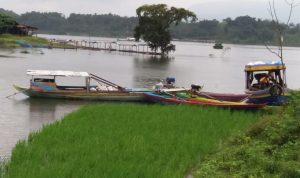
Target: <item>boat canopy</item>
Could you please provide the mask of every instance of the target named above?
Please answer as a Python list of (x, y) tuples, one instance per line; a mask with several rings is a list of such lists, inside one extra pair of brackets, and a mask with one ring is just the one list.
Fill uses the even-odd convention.
[(261, 61), (255, 61), (257, 62), (252, 62), (248, 63), (245, 67), (245, 70), (246, 72), (251, 71), (264, 71), (281, 70), (286, 69), (285, 65), (280, 61), (265, 62)]
[(90, 76), (89, 73), (85, 72), (66, 71), (58, 70), (27, 70), (27, 75), (36, 76), (56, 76), (73, 77), (88, 77)]

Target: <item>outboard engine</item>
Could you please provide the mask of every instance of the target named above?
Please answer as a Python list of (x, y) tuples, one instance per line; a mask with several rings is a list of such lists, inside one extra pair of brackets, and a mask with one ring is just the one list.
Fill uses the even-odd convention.
[(201, 90), (203, 88), (201, 86), (196, 84), (192, 84), (191, 87), (191, 91), (193, 92), (197, 92)]
[(175, 87), (174, 83), (175, 85), (175, 78), (173, 77), (167, 77), (166, 79), (166, 83), (164, 85), (165, 88), (174, 88)]
[(173, 77), (167, 77), (166, 80), (167, 84), (175, 84), (175, 78)]

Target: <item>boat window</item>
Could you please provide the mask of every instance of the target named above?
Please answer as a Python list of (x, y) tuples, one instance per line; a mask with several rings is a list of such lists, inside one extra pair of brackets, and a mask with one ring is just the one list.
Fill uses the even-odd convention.
[(86, 79), (82, 77), (56, 77), (56, 82), (57, 86), (80, 86), (85, 87), (86, 85)]
[(247, 75), (247, 89), (254, 91), (257, 90), (263, 90), (273, 85), (278, 84), (281, 86), (283, 86), (283, 82), (282, 78), (281, 73), (280, 71), (260, 71), (258, 72), (248, 72)]
[(34, 78), (34, 82), (44, 82), (53, 83), (56, 81), (54, 79), (44, 78)]

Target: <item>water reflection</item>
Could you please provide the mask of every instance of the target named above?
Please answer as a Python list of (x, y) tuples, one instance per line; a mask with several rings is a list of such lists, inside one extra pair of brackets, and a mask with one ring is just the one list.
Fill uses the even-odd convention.
[(0, 99), (4, 102), (1, 103), (0, 128), (0, 158), (6, 157), (11, 154), (11, 150), (17, 142), (21, 139), (25, 139), (30, 132), (40, 130), (42, 126), (53, 122), (62, 118), (67, 114), (77, 109), (82, 106), (88, 103), (83, 101), (61, 100), (54, 100), (31, 99), (27, 98), (23, 99), (18, 99), (21, 97), (17, 96), (15, 98), (9, 99)]
[[(10, 155), (11, 150), (19, 139), (26, 138), (30, 131), (39, 129), (45, 124), (51, 123), (83, 105), (90, 103), (90, 101), (60, 100), (29, 99), (20, 94), (9, 100), (4, 97), (14, 93), (13, 84), (17, 84), (21, 86), (28, 86), (30, 77), (25, 75), (26, 69), (57, 70), (64, 70), (87, 71), (123, 86), (132, 87), (151, 87), (160, 80), (169, 77), (175, 77), (177, 86), (189, 87), (191, 83), (205, 85), (204, 90), (209, 91), (243, 93), (244, 87), (244, 67), (249, 61), (260, 60), (275, 60), (274, 56), (263, 47), (251, 46), (229, 45), (232, 49), (225, 52), (212, 49), (212, 45), (188, 42), (176, 42), (176, 52), (169, 55), (173, 58), (162, 58), (159, 56), (149, 56), (145, 55), (111, 52), (79, 50), (71, 50), (43, 49), (44, 56), (33, 50), (29, 50), (29, 54), (20, 53), (21, 49), (7, 50), (0, 50), (0, 84), (0, 155)], [(288, 70), (287, 74), (288, 86), (295, 89), (300, 87), (299, 68), (300, 64), (299, 57), (299, 48), (285, 48), (285, 52), (286, 62)]]
[(2, 49), (1, 47), (0, 52), (0, 59), (4, 59), (21, 58), (23, 59), (29, 56), (39, 56), (44, 54), (44, 51), (41, 49), (31, 48), (33, 49), (24, 49), (20, 48), (14, 49)]
[(165, 70), (167, 70), (171, 61), (174, 60), (174, 57), (155, 56), (144, 56), (142, 57), (134, 57), (134, 62), (136, 69), (141, 68), (149, 68), (149, 67), (153, 68), (157, 68)]
[(0, 60), (1, 58), (4, 59), (15, 58), (17, 57), (13, 55), (15, 55), (15, 49), (0, 49)]
[(14, 108), (22, 107), (27, 106), (28, 111), (26, 112), (29, 113), (28, 117), (28, 121), (31, 125), (31, 130), (35, 130), (39, 128), (40, 126), (41, 125), (50, 123), (56, 120), (58, 120), (65, 116), (66, 114), (80, 107), (89, 103), (91, 102), (84, 101), (70, 100), (48, 99), (49, 100), (34, 98), (27, 98), (22, 100), (14, 102)]
[(150, 88), (156, 83), (165, 78), (168, 74), (170, 70), (170, 63), (174, 62), (174, 57), (153, 56), (146, 56), (142, 57), (136, 57), (133, 59), (134, 61), (133, 85), (139, 87), (145, 87)]

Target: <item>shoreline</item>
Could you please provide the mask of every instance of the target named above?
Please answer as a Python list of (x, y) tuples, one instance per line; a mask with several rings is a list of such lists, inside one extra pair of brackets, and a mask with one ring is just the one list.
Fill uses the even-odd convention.
[(27, 48), (54, 48), (67, 49), (74, 48), (72, 45), (68, 44), (53, 43), (48, 39), (42, 37), (34, 36), (36, 35), (28, 36), (23, 36), (8, 34), (1, 34), (0, 37), (0, 48), (7, 49), (12, 49), (24, 47)]
[[(67, 39), (68, 41), (71, 37), (79, 38), (77, 39), (80, 40), (80, 38), (84, 39), (84, 37), (93, 39), (94, 38), (103, 38), (104, 40), (111, 39), (115, 39), (117, 40), (119, 38), (114, 37), (92, 36), (92, 37), (81, 35), (74, 35), (48, 34), (40, 33), (33, 36), (21, 36), (8, 34), (4, 34), (0, 35), (0, 48), (7, 49), (22, 48), (22, 46), (16, 43), (16, 40), (24, 41), (24, 42), (33, 46), (35, 46), (32, 48), (40, 48), (41, 45), (43, 49), (44, 48), (47, 48), (52, 49), (50, 48), (65, 49), (76, 49), (76, 46), (70, 44), (69, 45)], [(238, 45), (242, 47), (252, 46), (254, 48), (265, 47), (265, 45), (264, 44), (256, 43), (257, 44), (249, 43), (237, 43), (225, 42), (222, 44), (229, 46), (233, 46)], [(211, 45), (215, 44), (213, 43), (202, 42), (204, 41), (202, 40), (184, 39), (174, 39), (170, 42), (187, 42)], [(61, 37), (61, 40), (67, 40), (64, 42), (59, 41), (60, 39), (56, 42), (44, 36), (45, 35)], [(299, 48), (300, 46), (300, 45), (297, 45), (289, 44), (282, 47), (295, 48)], [(269, 47), (272, 48), (277, 48), (276, 44), (270, 44)], [(205, 40), (208, 41), (213, 41), (211, 40)]]
[[(44, 33), (40, 33), (36, 35), (44, 35), (59, 36), (78, 37), (84, 37), (93, 39), (94, 38), (112, 39), (127, 38), (125, 37), (121, 37), (103, 36), (89, 36), (87, 33), (86, 35), (82, 34), (56, 34)], [(217, 40), (211, 39), (213, 40), (207, 39), (181, 39), (175, 38), (170, 42), (191, 42), (196, 43), (211, 44), (216, 44), (211, 42), (213, 41), (219, 41)], [(223, 41), (222, 43), (226, 45), (232, 45), (251, 46), (265, 46), (265, 44), (263, 43), (242, 43), (244, 42), (235, 43), (228, 41)], [(300, 44), (285, 44), (284, 47), (300, 47)], [(277, 44), (275, 43), (269, 43), (271, 44), (267, 44), (271, 47), (277, 47)], [(202, 41), (207, 41), (212, 43), (207, 43)]]

